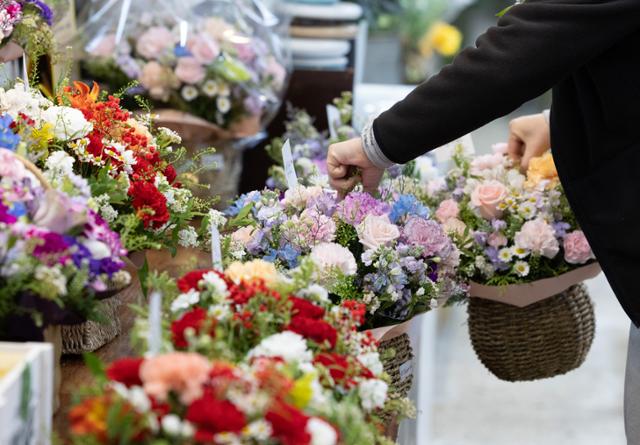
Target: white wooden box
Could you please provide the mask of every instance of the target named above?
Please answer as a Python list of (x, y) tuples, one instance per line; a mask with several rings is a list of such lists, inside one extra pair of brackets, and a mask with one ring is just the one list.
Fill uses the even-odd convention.
[(0, 342), (0, 444), (41, 445), (47, 445), (51, 443), (52, 423), (53, 389), (54, 383), (53, 348), (51, 344), (45, 343), (6, 343)]

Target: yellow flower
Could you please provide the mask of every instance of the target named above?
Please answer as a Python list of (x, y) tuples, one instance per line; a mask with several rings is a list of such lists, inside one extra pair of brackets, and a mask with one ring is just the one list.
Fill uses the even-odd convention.
[(252, 282), (258, 280), (262, 280), (268, 286), (276, 283), (280, 281), (280, 276), (273, 263), (258, 259), (246, 263), (236, 262), (232, 263), (227, 269), (225, 273), (231, 280), (237, 283), (244, 281), (245, 282)]
[(312, 373), (309, 373), (295, 381), (293, 387), (289, 393), (292, 403), (297, 407), (301, 409), (305, 408), (311, 402), (313, 395), (313, 382), (316, 376)]
[(542, 181), (549, 181), (547, 188), (554, 188), (559, 182), (558, 173), (551, 153), (547, 152), (546, 154), (540, 157), (534, 158), (530, 161), (527, 173), (527, 180), (526, 185), (529, 187), (535, 187)]
[(418, 43), (420, 54), (425, 57), (429, 57), (435, 51), (446, 57), (450, 57), (456, 54), (460, 49), (463, 37), (459, 29), (452, 25), (442, 22), (436, 22), (424, 35)]

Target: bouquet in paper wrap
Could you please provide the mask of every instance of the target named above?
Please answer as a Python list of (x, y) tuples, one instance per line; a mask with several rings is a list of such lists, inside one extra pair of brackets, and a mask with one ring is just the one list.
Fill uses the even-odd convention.
[(275, 263), (282, 268), (296, 268), (303, 257), (309, 256), (319, 269), (319, 279), (338, 300), (355, 300), (366, 303), (368, 314), (366, 327), (377, 327), (402, 322), (447, 300), (452, 296), (464, 291), (453, 278), (459, 261), (459, 251), (438, 222), (430, 217), (430, 211), (413, 196), (389, 191), (383, 193), (383, 199), (377, 199), (365, 193), (353, 192), (340, 202), (334, 192), (318, 187), (299, 186), (286, 191), (283, 198), (275, 191), (254, 192), (241, 196), (225, 213), (230, 219), (224, 229), (223, 249), (228, 259), (242, 259), (261, 258)]
[[(25, 166), (25, 162), (13, 152), (5, 148), (0, 149), (0, 337), (11, 336), (12, 323), (19, 319), (32, 318), (35, 325), (41, 327), (55, 321), (53, 312), (69, 311), (81, 318), (96, 317), (94, 296), (113, 286), (117, 288), (128, 285), (130, 278), (121, 259), (126, 253), (117, 234), (111, 231), (103, 219), (89, 207), (84, 197), (73, 197), (57, 190), (47, 188), (41, 179)], [(20, 143), (19, 137), (10, 132), (10, 117), (4, 116), (0, 121), (4, 127), (3, 144), (12, 148)]]
[(128, 250), (166, 247), (174, 249), (178, 246), (192, 247), (198, 245), (198, 235), (189, 222), (201, 211), (208, 208), (208, 204), (193, 197), (191, 191), (182, 185), (174, 164), (183, 156), (184, 150), (178, 147), (181, 137), (166, 128), (153, 129), (151, 117), (135, 116), (121, 106), (119, 98), (102, 93), (95, 84), (92, 88), (82, 83), (75, 83), (73, 87), (65, 87), (55, 103), (45, 98), (37, 91), (25, 89), (22, 83), (7, 91), (0, 91), (0, 114), (12, 122), (4, 130), (7, 135), (19, 137), (18, 151), (42, 167), (48, 180), (53, 187), (70, 194), (85, 197), (90, 205), (112, 228), (120, 233)]
[(551, 153), (532, 159), (527, 174), (522, 174), (505, 153), (506, 145), (497, 144), (492, 154), (476, 156), (464, 152), (459, 148), (453, 156), (455, 166), (445, 177), (427, 183), (425, 199), (436, 209), (435, 216), (456, 241), (462, 253), (460, 272), (468, 280), (493, 286), (528, 283), (542, 279), (555, 277), (595, 261), (593, 253), (571, 210), (559, 181)]
[[(126, 2), (118, 2), (106, 6), (88, 19), (82, 36), (85, 52), (83, 59), (85, 69), (91, 77), (110, 86), (114, 91), (125, 87), (130, 94), (141, 94), (158, 108), (170, 108), (186, 112), (219, 126), (230, 139), (253, 136), (264, 128), (279, 106), (287, 77), (286, 60), (280, 40), (274, 29), (259, 21), (259, 17), (247, 13), (245, 3), (220, 0), (207, 0), (190, 7), (194, 2), (178, 5), (168, 1), (159, 2), (155, 11), (149, 11), (145, 4), (132, 3), (129, 10)], [(130, 89), (132, 80), (139, 85)], [(128, 10), (124, 23), (122, 12)]]
[[(287, 279), (270, 263), (254, 260), (247, 263), (232, 263), (223, 274), (214, 270), (190, 271), (175, 283), (162, 276), (152, 278), (156, 289), (162, 289), (166, 301), (164, 313), (170, 324), (164, 335), (162, 355), (149, 359), (124, 359), (107, 367), (105, 389), (74, 408), (71, 414), (72, 426), (78, 440), (99, 437), (116, 430), (117, 423), (90, 423), (93, 406), (100, 403), (116, 419), (129, 413), (136, 419), (137, 434), (146, 439), (170, 439), (177, 443), (313, 444), (386, 444), (390, 442), (380, 433), (384, 426), (378, 416), (381, 412), (406, 413), (411, 411), (409, 401), (391, 398), (375, 341), (370, 334), (356, 331), (366, 312), (362, 304), (351, 301), (339, 306), (331, 305), (326, 290), (309, 282), (313, 265), (309, 261)], [(136, 332), (144, 334), (149, 331), (145, 319), (138, 319)]]
[[(50, 5), (56, 1), (30, 0), (3, 0), (0, 4), (0, 45), (3, 50), (12, 43), (23, 48), (28, 56), (34, 58), (51, 52), (54, 48), (52, 27), (54, 14)], [(4, 58), (4, 52), (0, 52), (0, 58)]]

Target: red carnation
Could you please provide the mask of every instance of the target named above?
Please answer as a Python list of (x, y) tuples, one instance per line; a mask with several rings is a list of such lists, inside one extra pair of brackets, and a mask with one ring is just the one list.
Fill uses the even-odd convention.
[(129, 387), (143, 385), (139, 375), (140, 368), (145, 359), (141, 358), (122, 358), (112, 363), (106, 370), (106, 374), (109, 379), (123, 384)]
[(355, 320), (358, 325), (362, 325), (364, 323), (366, 314), (366, 306), (364, 303), (352, 300), (347, 300), (342, 303), (342, 306), (350, 311), (354, 320)]
[(311, 441), (311, 436), (306, 429), (309, 417), (304, 414), (296, 408), (290, 405), (283, 403), (278, 403), (267, 412), (265, 419), (271, 424), (273, 431), (273, 437), (279, 439), (283, 445), (308, 445)]
[[(195, 331), (196, 335), (200, 334), (203, 324), (207, 319), (207, 312), (203, 308), (197, 307), (185, 313), (182, 317), (171, 323), (172, 340), (176, 348), (184, 349), (188, 347), (188, 343), (185, 334), (186, 329), (191, 328)], [(214, 334), (213, 325), (210, 331), (210, 335)], [(216, 323), (212, 318), (211, 323)]]
[(168, 211), (166, 198), (151, 182), (136, 181), (131, 184), (129, 191), (129, 195), (133, 198), (132, 203), (133, 207), (137, 210), (138, 217), (142, 219), (145, 228), (151, 227), (158, 228), (165, 224), (169, 220), (170, 216)]
[(324, 366), (329, 372), (332, 378), (336, 383), (341, 384), (348, 388), (355, 385), (355, 377), (361, 377), (366, 379), (370, 379), (375, 377), (371, 371), (355, 359), (351, 359), (347, 356), (335, 353), (321, 353), (316, 356), (314, 360), (314, 364), (318, 364)]
[(177, 177), (177, 173), (173, 165), (169, 165), (164, 169), (164, 174), (169, 184), (173, 184), (175, 181)]
[(288, 299), (293, 303), (292, 312), (293, 315), (315, 319), (319, 319), (323, 318), (325, 314), (325, 310), (309, 301), (295, 296), (292, 296)]
[(209, 269), (202, 269), (190, 272), (186, 274), (177, 281), (178, 289), (183, 293), (189, 292), (191, 290), (199, 290), (199, 286), (198, 284), (202, 279), (203, 276), (210, 272), (216, 272)]
[(319, 344), (321, 344), (328, 340), (331, 348), (334, 348), (337, 340), (337, 332), (335, 328), (325, 321), (301, 316), (295, 316), (291, 321), (289, 325), (286, 329), (290, 330), (314, 341)]
[(216, 399), (209, 389), (201, 398), (196, 400), (188, 407), (185, 419), (194, 424), (196, 428), (195, 441), (209, 443), (213, 441), (214, 435), (224, 432), (228, 432), (235, 433), (239, 432), (246, 426), (247, 422), (244, 414), (240, 411), (229, 401), (221, 401)]

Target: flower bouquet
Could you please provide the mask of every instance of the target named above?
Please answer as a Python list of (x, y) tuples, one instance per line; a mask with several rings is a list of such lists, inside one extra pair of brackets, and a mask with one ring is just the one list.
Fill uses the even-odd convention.
[[(247, 263), (233, 263), (222, 273), (212, 270), (198, 270), (186, 274), (175, 283), (162, 276), (153, 277), (154, 288), (162, 291), (166, 301), (164, 313), (170, 317), (161, 348), (164, 355), (148, 360), (137, 359), (118, 362), (107, 369), (111, 393), (130, 404), (132, 390), (151, 399), (145, 411), (138, 410), (140, 418), (160, 427), (142, 424), (151, 438), (175, 437), (178, 443), (229, 443), (335, 444), (382, 444), (390, 442), (381, 433), (383, 426), (378, 416), (384, 412), (405, 413), (411, 409), (408, 402), (389, 393), (376, 343), (371, 334), (358, 332), (357, 327), (363, 320), (365, 310), (362, 304), (351, 301), (335, 307), (329, 300), (325, 289), (308, 283), (315, 267), (308, 259), (287, 278), (281, 275), (272, 263), (254, 260)], [(86, 402), (72, 410), (72, 427), (83, 435), (92, 402)], [(136, 332), (144, 334), (150, 331), (145, 319), (138, 319)], [(314, 431), (314, 419), (324, 422), (325, 429)], [(224, 404), (224, 411), (211, 411), (211, 406)], [(254, 436), (259, 424), (262, 436)], [(194, 372), (196, 362), (203, 372)], [(286, 418), (290, 419), (282, 429), (281, 422)], [(222, 421), (226, 414), (234, 419)], [(164, 407), (162, 411), (152, 408), (160, 405)], [(130, 386), (126, 392), (121, 384)]]
[(366, 303), (368, 315), (365, 326), (371, 328), (398, 324), (443, 303), (452, 296), (465, 291), (454, 280), (459, 254), (458, 250), (437, 221), (429, 218), (429, 209), (418, 202), (414, 196), (387, 193), (383, 199), (377, 199), (365, 193), (355, 192), (348, 195), (341, 203), (334, 192), (317, 187), (299, 186), (286, 192), (281, 200), (279, 193), (270, 191), (254, 192), (242, 196), (225, 212), (230, 219), (223, 230), (226, 234), (223, 241), (224, 253), (229, 260), (260, 258), (274, 262), (281, 268), (296, 268), (303, 257), (308, 256), (319, 268), (318, 280), (329, 289), (337, 301), (354, 300)]
[(12, 89), (0, 92), (0, 113), (4, 116), (2, 130), (6, 136), (20, 138), (15, 144), (18, 151), (44, 169), (48, 180), (54, 188), (86, 198), (93, 209), (116, 231), (120, 233), (125, 247), (130, 251), (167, 248), (174, 252), (178, 247), (197, 247), (198, 235), (190, 223), (193, 218), (209, 207), (209, 203), (193, 197), (191, 191), (183, 186), (174, 166), (184, 154), (184, 149), (174, 148), (180, 141), (180, 136), (165, 128), (154, 129), (152, 120), (145, 117), (135, 117), (120, 105), (119, 98), (102, 94), (96, 85), (91, 88), (82, 83), (75, 83), (73, 87), (65, 87), (56, 104), (20, 84)]
[[(522, 174), (505, 153), (506, 145), (496, 145), (494, 153), (481, 156), (470, 156), (458, 149), (454, 155), (455, 166), (445, 178), (428, 184), (427, 200), (436, 208), (435, 216), (456, 241), (462, 253), (459, 274), (471, 282), (470, 299), (470, 327), (476, 351), (483, 348), (483, 343), (499, 336), (508, 347), (526, 348), (523, 344), (530, 344), (529, 352), (518, 357), (523, 368), (499, 369), (499, 365), (488, 364), (498, 376), (511, 380), (536, 378), (567, 371), (581, 365), (593, 337), (593, 314), (588, 295), (579, 283), (596, 275), (600, 271), (590, 247), (573, 214), (560, 184), (551, 153), (532, 160), (526, 174)], [(560, 363), (563, 355), (553, 348), (555, 341), (566, 344), (571, 337), (575, 339), (576, 348), (569, 348), (565, 355), (566, 363)], [(531, 329), (523, 329), (524, 319), (544, 330), (545, 337), (532, 335)], [(512, 338), (503, 329), (518, 329), (518, 338)], [(550, 366), (543, 366), (545, 350), (549, 353)], [(531, 367), (532, 356), (537, 356), (539, 368)], [(556, 321), (543, 325), (541, 317)], [(567, 311), (576, 311), (575, 317), (568, 316)], [(489, 353), (482, 352), (487, 365)], [(488, 334), (483, 330), (496, 329)], [(496, 317), (489, 318), (493, 310)], [(554, 331), (558, 338), (551, 338)]]
[(19, 58), (24, 51), (30, 58), (35, 60), (40, 56), (50, 53), (54, 50), (53, 35), (51, 28), (53, 21), (53, 13), (51, 7), (43, 0), (3, 0), (0, 4), (0, 62), (4, 63)]

